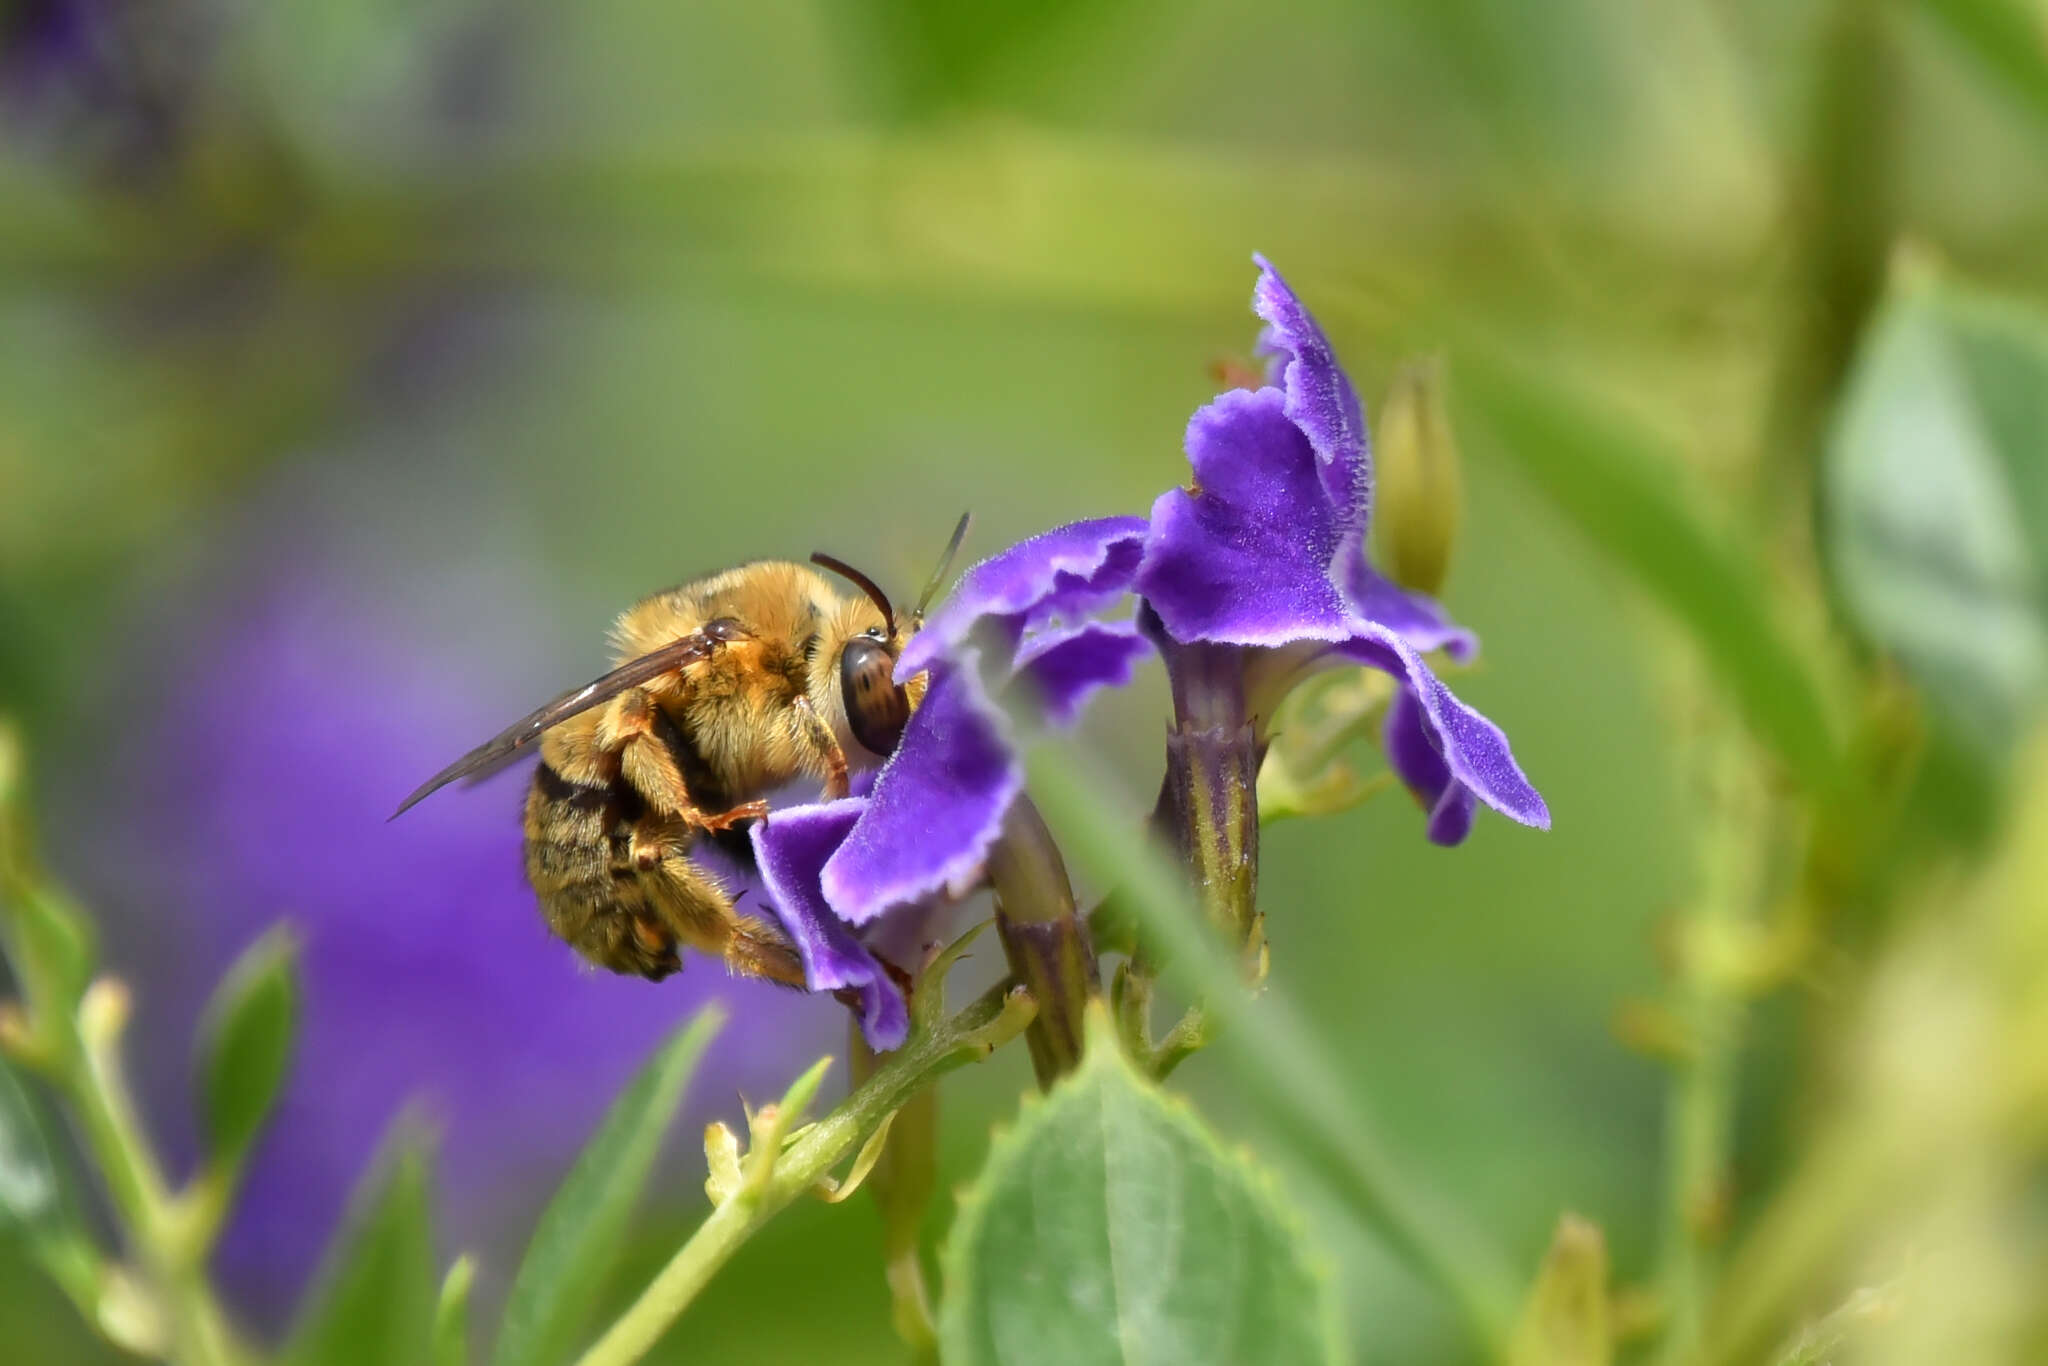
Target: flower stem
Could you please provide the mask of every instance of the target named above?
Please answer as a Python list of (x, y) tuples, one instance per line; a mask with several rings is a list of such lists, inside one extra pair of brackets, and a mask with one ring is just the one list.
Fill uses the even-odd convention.
[[(892, 1299), (892, 1321), (918, 1366), (937, 1366), (937, 1339), (922, 1258), (922, 1229), (936, 1181), (938, 1091), (929, 1086), (906, 1101), (891, 1121), (885, 1149), (865, 1182), (882, 1214), (884, 1268)], [(850, 1027), (850, 1067), (857, 1087), (873, 1075), (879, 1063), (856, 1023)]]
[(1702, 807), (1697, 820), (1700, 885), (1691, 909), (1680, 923), (1676, 955), (1677, 1005), (1686, 1046), (1675, 1061), (1667, 1108), (1665, 1208), (1659, 1271), (1667, 1308), (1662, 1360), (1671, 1364), (1689, 1359), (1705, 1334), (1707, 1306), (1719, 1278), (1719, 1244), (1726, 1228), (1730, 1161), (1740, 1048), (1747, 1010), (1745, 996), (1755, 965), (1746, 961), (1760, 941), (1759, 911), (1776, 810), (1754, 771), (1753, 757), (1736, 723), (1716, 710), (1708, 696), (1679, 684), (1680, 706), (1705, 730), (1694, 742), (1691, 768)]
[(752, 1233), (814, 1186), (837, 1165), (857, 1152), (873, 1130), (943, 1072), (982, 1057), (1026, 1027), (1036, 1011), (1027, 990), (1007, 981), (992, 988), (943, 1025), (914, 1035), (828, 1116), (805, 1129), (763, 1168), (761, 1178), (743, 1183), (724, 1198), (636, 1300), (579, 1359), (578, 1366), (623, 1366), (640, 1360)]
[[(1171, 670), (1175, 717), (1167, 742), (1166, 769), (1152, 819), (1154, 831), (1176, 853), (1204, 917), (1239, 951), (1243, 975), (1253, 984), (1263, 978), (1265, 965), (1264, 925), (1257, 906), (1259, 847), (1258, 776), (1267, 745), (1247, 712), (1244, 650), (1208, 645), (1176, 645)], [(1117, 1013), (1123, 1042), (1161, 1078), (1210, 1039), (1213, 1032), (1211, 1013), (1199, 998), (1156, 1045), (1151, 1042), (1149, 1014), (1156, 963), (1142, 937), (1118, 978)]]
[(1164, 830), (1186, 865), (1194, 888), (1207, 917), (1243, 949), (1249, 963), (1263, 948), (1263, 929), (1257, 909), (1259, 830), (1256, 783), (1264, 748), (1248, 722), (1234, 727), (1183, 725), (1168, 736), (1167, 773), (1161, 796)]
[[(92, 979), (92, 930), (82, 913), (47, 886), (33, 858), (26, 813), (19, 799), (22, 771), (17, 740), (0, 726), (0, 937), (26, 1001), (6, 1042), (19, 1060), (42, 1073), (61, 1095), (84, 1137), (123, 1235), (143, 1274), (140, 1285), (121, 1274), (100, 1275), (90, 1316), (104, 1332), (117, 1317), (146, 1337), (162, 1337), (155, 1349), (176, 1366), (236, 1366), (245, 1359), (207, 1277), (206, 1259), (217, 1220), (201, 1216), (200, 1187), (174, 1193), (137, 1115), (119, 1049), (131, 1007), (127, 988), (112, 978)], [(82, 1244), (65, 1251), (72, 1270), (63, 1274), (73, 1294), (86, 1286), (78, 1271), (81, 1256), (97, 1257)], [(135, 1304), (116, 1305), (109, 1286), (134, 1285), (142, 1298)], [(139, 1338), (122, 1344), (140, 1349)]]
[(186, 1203), (171, 1193), (137, 1118), (119, 1053), (119, 1042), (129, 1009), (126, 989), (111, 979), (100, 979), (89, 988), (78, 1010), (78, 1064), (61, 1080), (127, 1231), (157, 1288), (169, 1328), (168, 1358), (188, 1366), (232, 1366), (243, 1359), (204, 1271), (205, 1247), (190, 1234)]
[(1039, 1004), (1037, 1016), (1026, 1033), (1027, 1046), (1041, 1087), (1079, 1065), (1084, 1043), (1084, 1018), (1088, 1002), (1101, 992), (1096, 959), (1086, 924), (1079, 916), (1064, 861), (1042, 817), (1028, 796), (1019, 796), (1005, 820), (1004, 830), (987, 858), (988, 877), (995, 894), (997, 928), (1013, 974)]

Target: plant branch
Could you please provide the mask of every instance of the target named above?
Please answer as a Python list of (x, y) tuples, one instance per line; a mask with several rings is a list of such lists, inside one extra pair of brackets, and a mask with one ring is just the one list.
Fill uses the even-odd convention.
[(89, 988), (78, 1010), (79, 1065), (60, 1079), (127, 1230), (160, 1293), (170, 1335), (170, 1359), (193, 1366), (232, 1366), (243, 1359), (205, 1272), (207, 1246), (192, 1218), (189, 1202), (172, 1193), (136, 1114), (118, 1048), (130, 1007), (125, 986), (104, 977)]
[[(907, 1100), (888, 1123), (887, 1142), (866, 1181), (882, 1217), (884, 1270), (891, 1294), (893, 1324), (919, 1366), (937, 1366), (937, 1339), (922, 1258), (922, 1228), (936, 1182), (938, 1090), (929, 1086)], [(856, 1024), (852, 1026), (849, 1057), (855, 1085), (866, 1083), (880, 1063)]]
[[(19, 799), (22, 775), (18, 742), (0, 726), (0, 927), (7, 955), (24, 990), (26, 1011), (15, 1015), (3, 1042), (21, 1061), (44, 1074), (68, 1104), (106, 1188), (122, 1232), (146, 1276), (144, 1318), (153, 1309), (164, 1329), (163, 1355), (180, 1366), (237, 1366), (244, 1358), (206, 1274), (212, 1220), (198, 1217), (199, 1200), (172, 1191), (138, 1116), (119, 1052), (131, 1005), (126, 986), (111, 978), (91, 979), (92, 931), (81, 913), (45, 886), (31, 856), (27, 821)], [(127, 1287), (125, 1278), (106, 1275), (91, 1318), (102, 1329), (111, 1309), (108, 1286)]]
[(874, 1130), (942, 1073), (982, 1057), (1026, 1028), (1037, 1011), (1029, 991), (1007, 980), (995, 986), (942, 1025), (918, 1031), (827, 1117), (804, 1129), (769, 1161), (748, 1163), (749, 1177), (728, 1193), (642, 1293), (579, 1360), (577, 1366), (626, 1366), (641, 1359), (685, 1310), (700, 1290), (758, 1228), (811, 1189), (841, 1162), (857, 1153)]
[(997, 929), (1013, 975), (1040, 1005), (1026, 1036), (1037, 1079), (1043, 1088), (1078, 1065), (1083, 1051), (1086, 1007), (1101, 992), (1096, 960), (1087, 926), (1078, 913), (1063, 857), (1030, 797), (1020, 795), (1006, 816), (1003, 831), (987, 857), (987, 875), (995, 896)]

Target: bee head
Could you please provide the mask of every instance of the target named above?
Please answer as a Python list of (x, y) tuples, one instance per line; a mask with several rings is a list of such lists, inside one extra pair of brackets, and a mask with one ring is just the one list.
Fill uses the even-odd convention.
[(903, 641), (894, 609), (887, 596), (869, 576), (833, 556), (817, 552), (811, 557), (813, 562), (849, 580), (860, 589), (882, 616), (881, 623), (849, 637), (840, 652), (838, 663), (840, 698), (852, 737), (865, 749), (881, 757), (892, 753), (911, 712), (911, 702), (904, 688), (894, 681), (895, 661)]
[(851, 734), (858, 743), (878, 756), (892, 754), (913, 709), (913, 689), (921, 697), (922, 675), (907, 689), (893, 678), (898, 655), (907, 640), (922, 625), (925, 609), (935, 594), (964, 537), (970, 519), (962, 515), (938, 566), (907, 619), (900, 621), (888, 597), (870, 577), (831, 555), (813, 553), (811, 561), (855, 583), (880, 612), (882, 623), (848, 639), (838, 659), (841, 699)]
[(850, 639), (841, 653), (839, 667), (841, 697), (851, 734), (865, 748), (883, 757), (893, 752), (912, 711), (906, 689), (894, 681), (897, 642), (883, 637), (879, 628)]

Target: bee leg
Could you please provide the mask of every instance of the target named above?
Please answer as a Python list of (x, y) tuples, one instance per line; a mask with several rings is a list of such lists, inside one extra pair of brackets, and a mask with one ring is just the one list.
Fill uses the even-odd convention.
[(600, 749), (618, 754), (622, 775), (657, 814), (709, 831), (722, 831), (744, 820), (766, 816), (767, 802), (747, 802), (721, 813), (706, 813), (696, 804), (673, 754), (659, 732), (665, 721), (651, 693), (645, 689), (629, 689), (611, 700), (599, 720), (596, 739)]
[(826, 780), (823, 795), (826, 801), (846, 797), (850, 790), (847, 758), (831, 728), (818, 714), (808, 697), (799, 695), (793, 704), (799, 723), (807, 739), (817, 747), (826, 767)]
[(685, 857), (686, 843), (672, 832), (660, 833), (643, 829), (634, 831), (631, 852), (654, 904), (677, 937), (697, 951), (722, 958), (734, 973), (802, 987), (805, 981), (801, 960), (785, 936), (771, 924), (738, 913), (728, 895)]
[(722, 831), (747, 820), (764, 818), (769, 814), (770, 804), (764, 800), (756, 800), (740, 804), (721, 813), (705, 815), (701, 813), (692, 821), (707, 831)]

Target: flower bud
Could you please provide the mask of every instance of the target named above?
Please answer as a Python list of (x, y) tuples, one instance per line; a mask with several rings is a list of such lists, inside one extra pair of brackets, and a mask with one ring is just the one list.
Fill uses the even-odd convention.
[(117, 979), (103, 977), (93, 981), (84, 993), (78, 1008), (78, 1032), (89, 1051), (105, 1052), (115, 1047), (132, 1013), (132, 997), (125, 983)]
[(738, 1189), (742, 1182), (741, 1149), (739, 1141), (733, 1130), (720, 1121), (707, 1124), (704, 1142), (707, 1164), (706, 1194), (714, 1205), (721, 1204)]
[(1603, 1234), (1597, 1226), (1569, 1212), (1562, 1217), (1525, 1304), (1508, 1351), (1509, 1366), (1606, 1366), (1613, 1358), (1609, 1288), (1609, 1258)]
[(1376, 491), (1380, 560), (1388, 573), (1400, 586), (1430, 595), (1437, 595), (1446, 577), (1462, 511), (1462, 477), (1445, 397), (1445, 372), (1441, 357), (1430, 357), (1405, 363), (1397, 372), (1380, 415), (1375, 453)]

